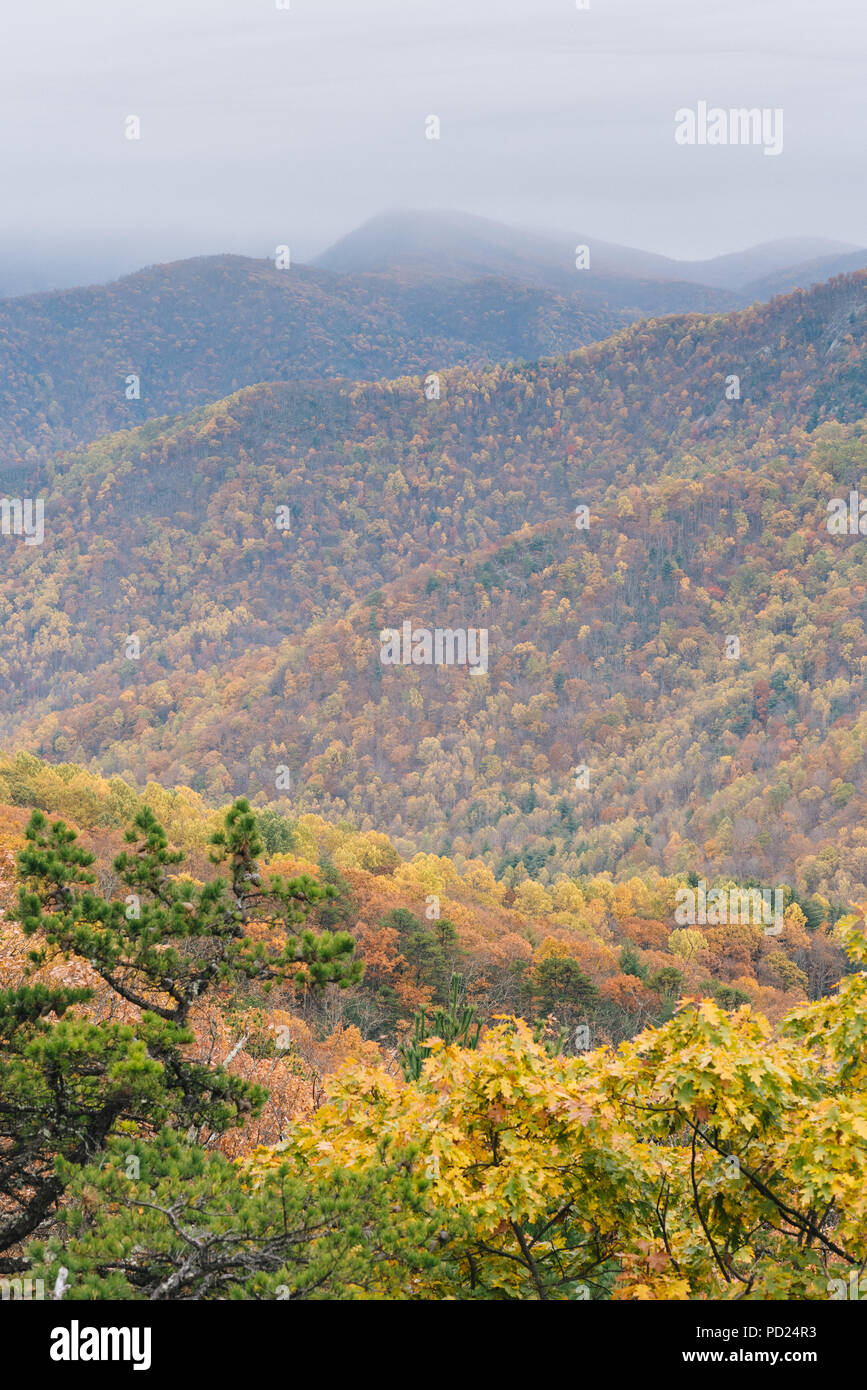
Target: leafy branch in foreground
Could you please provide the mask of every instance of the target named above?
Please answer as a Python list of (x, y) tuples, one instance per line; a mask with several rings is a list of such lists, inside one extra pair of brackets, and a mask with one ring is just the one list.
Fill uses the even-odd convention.
[(862, 1277), (867, 1257), (867, 941), (853, 930), (845, 946), (855, 968), (832, 996), (794, 1010), (776, 1027), (748, 1006), (729, 1014), (711, 1000), (687, 1000), (669, 1022), (617, 1047), (554, 1056), (520, 1019), (487, 1029), (475, 1050), (432, 1040), (418, 1080), (406, 1085), (381, 1068), (360, 1065), (332, 1079), (328, 1099), (309, 1121), (294, 1126), (285, 1143), (253, 1153), (250, 1167), (263, 1175), (301, 1150), (311, 1166), (340, 1163), (356, 1171), (394, 1161), (411, 1139), (417, 1171), (431, 1177), (430, 1204), (461, 1233), (449, 1242), (449, 1283), (430, 1287), (428, 1297), (532, 1299), (824, 1299), (841, 1296)]

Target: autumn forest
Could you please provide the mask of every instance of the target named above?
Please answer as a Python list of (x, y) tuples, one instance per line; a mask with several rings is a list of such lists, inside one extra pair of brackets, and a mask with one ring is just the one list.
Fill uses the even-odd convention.
[[(201, 230), (202, 254), (157, 260), (101, 282), (8, 293), (0, 307), (0, 1304), (49, 1303), (61, 1333), (51, 1361), (109, 1359), (96, 1305), (315, 1302), (563, 1302), (689, 1306), (689, 1330), (761, 1319), (748, 1305), (806, 1305), (776, 1320), (808, 1327), (815, 1306), (867, 1297), (867, 258), (855, 243), (801, 235), (691, 260), (463, 213), (384, 211), (308, 258), (211, 252), (223, 236)], [(440, 141), (440, 117), (427, 116), (419, 143)], [(755, 162), (782, 199), (767, 147)], [(153, 176), (143, 159), (124, 191)]]

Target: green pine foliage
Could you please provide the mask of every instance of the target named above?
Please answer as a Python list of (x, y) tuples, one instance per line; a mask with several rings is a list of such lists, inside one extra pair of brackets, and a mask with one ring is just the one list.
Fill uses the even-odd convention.
[(124, 1137), (112, 1139), (100, 1162), (81, 1168), (61, 1163), (59, 1176), (69, 1186), (57, 1233), (49, 1241), (32, 1243), (33, 1275), (53, 1284), (60, 1266), (66, 1269), (72, 1296), (77, 1300), (344, 1300), (382, 1296), (412, 1298), (414, 1278), (436, 1278), (444, 1266), (441, 1252), (448, 1243), (448, 1221), (426, 1210), (426, 1179), (413, 1173), (411, 1158), (374, 1165), (359, 1174), (337, 1166), (325, 1173), (305, 1171), (287, 1162), (257, 1182), (223, 1156), (186, 1143), (168, 1128), (150, 1142)]
[[(118, 895), (107, 899), (94, 890), (93, 855), (79, 845), (76, 833), (59, 820), (50, 825), (40, 810), (32, 814), (18, 863), (21, 880), (17, 919), (36, 944), (30, 956), (33, 968), (58, 959), (85, 961), (109, 988), (119, 1006), (129, 1005), (135, 1022), (93, 1021), (69, 1012), (92, 997), (90, 989), (52, 990), (28, 984), (0, 995), (0, 1138), (3, 1160), (0, 1170), (0, 1272), (18, 1268), (18, 1254), (8, 1253), (56, 1211), (65, 1182), (54, 1162), (62, 1157), (72, 1167), (89, 1162), (126, 1123), (148, 1133), (163, 1126), (220, 1132), (262, 1109), (267, 1093), (224, 1069), (190, 1060), (184, 1049), (194, 1040), (188, 1021), (192, 1006), (218, 985), (251, 979), (267, 991), (276, 981), (316, 990), (331, 982), (343, 988), (361, 978), (361, 964), (353, 958), (354, 940), (347, 932), (314, 932), (303, 924), (311, 908), (334, 894), (308, 877), (262, 879), (256, 859), (263, 848), (249, 804), (241, 798), (226, 812), (224, 828), (213, 835), (212, 860), (219, 872), (203, 885), (179, 874), (184, 852), (171, 850), (162, 827), (148, 808), (140, 810), (114, 866), (121, 886)], [(287, 930), (285, 944), (273, 948), (250, 933), (267, 922)]]
[(427, 1009), (420, 1009), (414, 1018), (412, 1039), (399, 1049), (403, 1074), (407, 1082), (419, 1081), (425, 1061), (431, 1052), (431, 1039), (437, 1038), (447, 1045), (455, 1043), (465, 1048), (474, 1049), (478, 1046), (481, 1028), (475, 1008), (463, 1002), (463, 982), (459, 976), (454, 976), (448, 1006), (434, 1009), (429, 1018)]

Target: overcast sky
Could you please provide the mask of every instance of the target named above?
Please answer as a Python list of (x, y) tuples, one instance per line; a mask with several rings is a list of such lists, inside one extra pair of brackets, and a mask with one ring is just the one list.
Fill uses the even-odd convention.
[[(285, 242), (302, 261), (368, 217), (393, 207), (457, 208), (568, 236), (580, 233), (678, 256), (701, 258), (780, 236), (817, 234), (867, 244), (865, 143), (867, 28), (866, 0), (592, 0), (586, 12), (570, 0), (291, 0), (287, 11), (268, 0), (4, 0), (0, 17), (0, 155), (2, 179), (0, 266), (39, 258), (57, 284), (72, 282), (63, 269), (91, 259), (109, 274), (148, 262), (230, 250), (263, 257)], [(784, 150), (776, 159), (752, 147), (684, 148), (674, 142), (674, 112), (702, 100), (724, 107), (753, 106), (784, 109)], [(440, 141), (425, 140), (425, 118), (434, 113), (441, 121)], [(141, 141), (124, 139), (125, 117), (141, 118)]]

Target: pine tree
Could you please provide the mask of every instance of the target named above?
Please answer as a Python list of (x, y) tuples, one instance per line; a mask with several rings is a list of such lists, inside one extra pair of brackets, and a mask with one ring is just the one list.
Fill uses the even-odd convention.
[(435, 1280), (442, 1276), (448, 1222), (441, 1213), (429, 1213), (425, 1194), (429, 1184), (414, 1169), (410, 1154), (356, 1173), (343, 1166), (311, 1171), (288, 1155), (262, 1175), (195, 1145), (166, 1130), (152, 1140), (112, 1138), (99, 1166), (62, 1169), (68, 1184), (58, 1230), (47, 1242), (34, 1241), (29, 1250), (35, 1274), (52, 1286), (61, 1265), (66, 1271), (69, 1299), (176, 1301), (224, 1299), (283, 1300), (408, 1297), (418, 1275)]
[[(256, 861), (262, 849), (250, 805), (241, 798), (227, 812), (224, 828), (212, 838), (212, 862), (223, 871), (203, 886), (177, 873), (184, 854), (170, 850), (164, 830), (149, 809), (141, 810), (125, 837), (129, 846), (113, 863), (126, 897), (106, 899), (93, 891), (92, 855), (78, 844), (76, 833), (59, 820), (49, 827), (43, 814), (35, 810), (26, 829), (27, 846), (18, 856), (20, 884), (17, 917), (26, 933), (40, 942), (29, 958), (35, 968), (56, 957), (85, 959), (113, 993), (138, 1011), (134, 1023), (91, 1022), (85, 1007), (93, 991), (28, 985), (0, 994), (0, 1273), (27, 1267), (15, 1248), (55, 1213), (65, 1185), (55, 1160), (65, 1159), (66, 1171), (93, 1160), (124, 1121), (146, 1135), (165, 1125), (222, 1131), (261, 1109), (267, 1093), (222, 1069), (191, 1060), (185, 1051), (195, 1038), (189, 1024), (191, 1010), (217, 982), (257, 981), (267, 991), (276, 980), (319, 989), (331, 981), (343, 987), (361, 978), (352, 938), (346, 932), (315, 934), (302, 926), (310, 908), (335, 892), (307, 876), (263, 882)], [(292, 932), (280, 949), (252, 939), (251, 926), (271, 922)]]
[(451, 994), (448, 1009), (439, 1008), (434, 1011), (429, 1023), (426, 1009), (422, 1009), (415, 1014), (413, 1036), (410, 1042), (400, 1047), (401, 1065), (406, 1081), (418, 1081), (425, 1061), (431, 1051), (430, 1040), (436, 1036), (448, 1045), (455, 1043), (467, 1049), (475, 1049), (478, 1045), (482, 1025), (477, 1019), (475, 1007), (460, 1003), (462, 982), (461, 977), (453, 976)]

